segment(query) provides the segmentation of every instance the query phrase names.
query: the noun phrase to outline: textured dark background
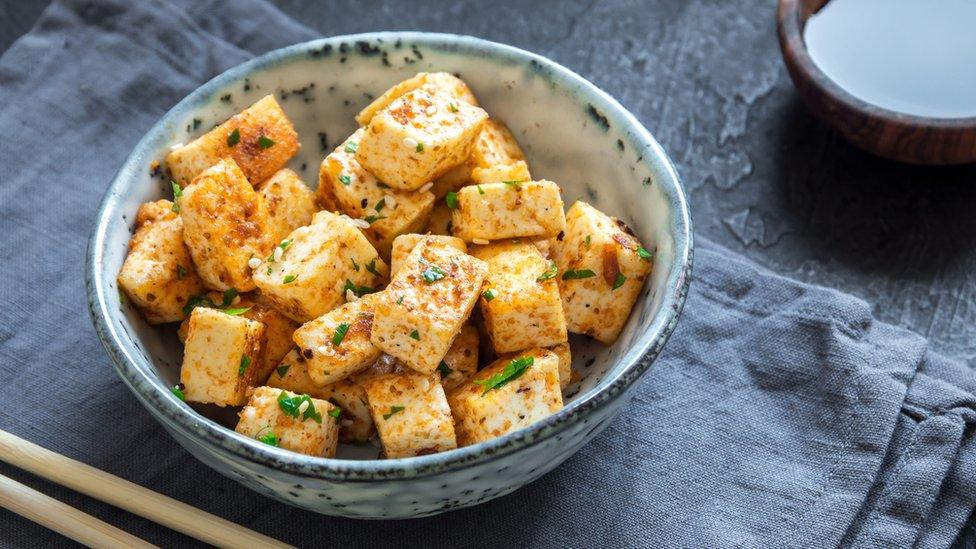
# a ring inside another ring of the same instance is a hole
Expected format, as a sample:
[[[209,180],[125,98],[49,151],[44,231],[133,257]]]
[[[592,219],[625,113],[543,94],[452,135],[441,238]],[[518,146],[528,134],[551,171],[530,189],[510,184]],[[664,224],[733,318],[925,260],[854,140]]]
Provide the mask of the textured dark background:
[[[793,88],[780,59],[775,32],[774,1],[715,2],[675,0],[637,2],[495,1],[475,3],[410,1],[389,5],[363,0],[317,3],[294,0],[275,0],[281,9],[299,21],[328,35],[375,30],[415,29],[470,34],[532,50],[573,69],[617,98],[649,128],[674,158],[690,198],[696,232],[721,243],[786,276],[831,286],[867,299],[880,319],[913,329],[928,337],[934,349],[976,367],[976,276],[970,276],[976,265],[976,166],[934,169],[902,166],[856,151],[809,117]],[[1,0],[0,5],[0,53],[30,28],[48,2],[32,0]],[[975,547],[973,527],[957,545]]]

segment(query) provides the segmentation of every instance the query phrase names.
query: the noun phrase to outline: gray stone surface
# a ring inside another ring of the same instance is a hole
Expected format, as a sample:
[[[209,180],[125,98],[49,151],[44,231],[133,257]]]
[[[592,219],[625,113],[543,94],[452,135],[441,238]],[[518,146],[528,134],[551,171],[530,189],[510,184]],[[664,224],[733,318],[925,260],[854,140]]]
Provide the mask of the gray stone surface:
[[[922,332],[936,350],[976,366],[976,277],[970,274],[976,267],[976,167],[938,168],[907,167],[856,151],[808,116],[781,63],[776,39],[773,1],[749,0],[730,2],[670,0],[640,2],[496,1],[479,3],[409,1],[386,5],[364,0],[314,3],[295,0],[274,1],[297,20],[328,35],[377,30],[409,29],[471,34],[531,50],[566,65],[613,95],[645,124],[673,156],[690,197],[696,233],[719,242],[784,275],[835,287],[870,301],[878,318]],[[46,1],[0,1],[0,52],[30,28]],[[973,526],[957,546],[976,546]]]

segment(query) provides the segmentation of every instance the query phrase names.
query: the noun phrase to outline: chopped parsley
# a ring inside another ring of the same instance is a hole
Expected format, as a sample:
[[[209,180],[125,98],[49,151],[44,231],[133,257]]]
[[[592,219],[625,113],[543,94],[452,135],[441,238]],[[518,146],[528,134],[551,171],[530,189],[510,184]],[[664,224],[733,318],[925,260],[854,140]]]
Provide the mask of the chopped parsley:
[[[275,142],[271,139],[263,135],[258,138],[258,145],[263,149],[267,149],[275,145]]]
[[[282,378],[286,375],[291,366],[292,365],[286,364],[276,367],[276,371],[279,377]]]
[[[371,225],[377,221],[384,219],[386,219],[386,216],[378,215],[369,215],[363,218],[366,221]]]
[[[534,358],[530,356],[513,359],[507,364],[503,371],[483,380],[474,380],[475,384],[484,387],[482,395],[486,394],[491,390],[500,388],[509,382],[523,375],[526,370],[534,364]]]
[[[386,189],[390,188],[389,185],[379,181],[377,181],[376,186],[382,189]]]
[[[174,396],[180,400],[185,402],[186,400],[181,384],[179,384],[172,387],[171,391]]]
[[[458,112],[458,109],[455,103],[451,102],[450,104],[449,102],[448,108],[450,112],[454,113]]]
[[[415,151],[419,153],[424,151],[424,145],[422,142],[418,142],[416,146]]]
[[[283,283],[286,284],[290,283],[297,279],[297,275],[291,274],[287,274],[283,279]]]
[[[447,273],[439,267],[435,265],[430,265],[421,273],[421,277],[424,279],[427,284],[431,284],[446,277]]]
[[[419,332],[415,329],[408,335],[413,339],[419,341],[420,337]]]
[[[646,261],[651,261],[653,258],[653,254],[644,248],[639,246],[637,250],[637,255],[642,259]]]
[[[233,147],[239,143],[240,139],[240,132],[238,128],[235,128],[227,137],[226,142],[228,147]]]
[[[554,261],[550,261],[548,268],[535,280],[542,281],[552,279],[556,277],[558,273],[558,267]]]
[[[333,345],[338,347],[344,339],[350,327],[349,323],[340,323],[336,328],[334,333],[331,339]]]
[[[241,315],[249,311],[252,307],[245,307],[241,308],[235,308],[225,309],[222,311],[231,316],[236,316]]]
[[[489,288],[482,293],[483,298],[487,301],[491,301],[492,300],[496,297],[496,293],[494,289],[490,288]]]
[[[402,406],[391,406],[390,408],[390,412],[386,414],[383,415],[384,420],[387,420],[394,415],[398,413],[403,411],[405,408]]]
[[[351,184],[351,178],[349,175],[345,174],[340,174],[338,177],[339,180],[343,185],[348,186]]]
[[[174,197],[173,200],[173,204],[171,208],[172,211],[178,213],[181,211],[180,199],[181,199],[183,193],[181,187],[173,180],[170,181]]]
[[[615,290],[622,286],[627,280],[625,276],[621,273],[618,273],[614,281],[612,286],[612,290]]]
[[[360,266],[359,265],[355,260],[354,258],[350,258],[351,263],[354,270],[357,272],[360,270]]]
[[[279,447],[279,438],[272,430],[262,435],[256,437],[257,440],[271,446]]]
[[[181,265],[177,265],[177,274],[178,280],[182,280],[186,277],[187,273],[187,272],[186,268]]]
[[[586,235],[585,239],[584,240],[586,247],[589,248],[591,244],[591,235]]]
[[[283,250],[281,251],[285,251],[289,248],[293,241],[293,239],[287,239],[282,241],[281,241],[278,246]]]
[[[356,153],[358,149],[358,144],[357,142],[349,141],[345,146],[345,151],[349,153]]]
[[[385,198],[382,198],[381,200],[377,202],[376,206],[374,208],[376,212],[381,212],[382,210],[385,206],[386,205]]]
[[[596,275],[592,270],[588,269],[582,269],[580,270],[568,270],[563,273],[562,278],[564,280],[584,279],[587,278],[595,277]]]
[[[373,288],[366,286],[358,286],[353,283],[347,278],[345,284],[343,288],[343,293],[348,290],[351,290],[357,297],[361,297],[364,295],[376,292],[377,290]]]
[[[504,184],[515,188],[516,189],[520,189],[521,187],[521,181],[511,180],[501,182]]]
[[[485,193],[485,192],[481,186],[482,185],[477,185],[477,189],[480,195],[484,195]]]
[[[204,295],[195,295],[188,299],[188,300],[182,311],[184,315],[190,315],[193,309],[199,306],[208,307],[212,308],[216,306],[209,298]]]
[[[222,307],[226,307],[232,304],[234,300],[238,297],[239,293],[235,288],[230,288],[224,292],[223,296]]]
[[[336,419],[340,418],[340,417],[342,413],[342,409],[338,406],[334,406],[328,413],[329,416],[334,418]]]
[[[447,206],[451,209],[456,209],[458,205],[458,197],[457,193],[452,191],[447,193],[445,197],[445,201]]]
[[[250,367],[251,363],[251,358],[246,355],[242,355],[240,363],[238,375],[242,377],[246,370]]]
[[[301,413],[303,421],[310,418],[314,420],[318,423],[322,422],[321,414],[316,411],[310,396],[305,394],[288,397],[286,391],[282,390],[279,394],[277,401],[280,408],[286,415],[297,419]],[[302,404],[308,402],[307,406],[303,412],[301,412]]]
[[[374,275],[375,276],[380,277],[381,275],[376,268],[376,258],[374,258],[369,262],[365,266],[366,271]]]
[[[447,364],[445,361],[441,360],[438,365],[437,369],[440,374],[441,378],[443,379],[449,376],[453,371]]]
[[[397,300],[396,302],[398,305],[402,303],[404,299],[404,295],[400,295]]]

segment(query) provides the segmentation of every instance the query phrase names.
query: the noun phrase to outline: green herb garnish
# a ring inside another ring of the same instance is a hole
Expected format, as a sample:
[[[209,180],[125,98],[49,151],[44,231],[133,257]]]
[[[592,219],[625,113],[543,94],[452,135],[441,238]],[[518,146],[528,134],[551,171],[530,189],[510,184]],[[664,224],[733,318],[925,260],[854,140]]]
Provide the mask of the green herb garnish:
[[[537,281],[542,281],[552,279],[556,277],[558,273],[558,267],[554,261],[550,261],[547,269],[538,277],[537,276]]]
[[[621,273],[618,273],[614,281],[612,286],[612,290],[615,290],[622,286],[627,280],[625,276]]]
[[[354,270],[357,272],[360,270],[360,266],[359,265],[355,260],[354,258],[350,258],[351,263]]]
[[[396,302],[399,306],[400,303],[401,305],[403,301],[405,296],[404,295],[400,295],[397,300]]]
[[[275,142],[271,139],[265,136],[260,136],[258,140],[258,145],[263,149],[267,149],[275,145]]]
[[[345,146],[344,150],[348,153],[356,153],[358,149],[358,144],[359,143],[350,141]]]
[[[441,360],[436,368],[439,372],[442,379],[448,377],[453,371],[446,363],[445,361]]]
[[[519,189],[521,188],[521,181],[512,180],[502,181],[503,184]]]
[[[245,372],[251,365],[251,359],[248,355],[243,355],[240,362],[239,371],[237,375],[242,376]]]
[[[238,297],[239,293],[235,288],[230,288],[223,293],[223,299],[221,307],[226,307],[232,304],[234,300]]]
[[[280,442],[279,438],[272,430],[262,435],[256,437],[257,440],[271,446],[278,447]]]
[[[591,235],[586,235],[585,239],[584,240],[586,247],[589,248],[591,244]]]
[[[181,187],[173,180],[171,180],[171,184],[174,197],[173,200],[173,204],[171,208],[172,211],[178,213],[181,211],[180,199],[182,198],[183,193]]]
[[[564,280],[584,279],[594,277],[597,275],[590,269],[582,269],[580,270],[568,270],[563,273],[562,278]]]
[[[458,112],[458,109],[455,103],[451,102],[450,104],[449,102],[448,108],[450,112],[454,113]]]
[[[427,284],[431,284],[446,277],[447,273],[437,266],[435,265],[430,265],[421,273],[421,277],[424,279]]]
[[[637,250],[637,255],[642,259],[646,261],[651,261],[653,257],[653,254],[644,248],[639,246]]]
[[[340,323],[336,328],[334,333],[331,339],[333,345],[338,347],[344,339],[350,327],[349,323]]]
[[[502,372],[493,375],[487,379],[474,381],[475,384],[484,387],[482,396],[491,390],[500,388],[509,382],[523,375],[526,370],[534,363],[534,358],[530,356],[514,359],[508,363]]]
[[[365,222],[366,221],[371,225],[377,221],[384,219],[386,219],[386,216],[376,215],[369,215],[364,218]]]
[[[291,274],[287,274],[283,279],[283,283],[286,284],[290,283],[297,279],[297,275]]]
[[[420,337],[419,332],[415,329],[408,335],[413,339],[419,341]]]
[[[424,145],[422,142],[418,142],[416,146],[415,151],[419,153],[424,151]]]
[[[227,137],[226,142],[228,147],[232,147],[239,143],[240,139],[240,133],[239,129],[235,128]]]
[[[376,268],[376,258],[374,258],[369,262],[365,266],[366,271],[374,275],[375,276],[380,277],[381,275]]]
[[[456,209],[458,205],[458,197],[457,193],[452,191],[447,193],[445,197],[445,201],[447,206],[451,209]]]
[[[477,185],[477,188],[480,195],[484,195],[485,193],[485,192],[481,186],[482,185]]]
[[[177,265],[177,274],[178,280],[182,280],[186,277],[187,273],[187,272],[186,268],[181,265]]]
[[[344,185],[349,186],[351,183],[351,178],[349,175],[345,174],[340,174],[338,177],[339,181]]]
[[[386,414],[383,415],[384,420],[387,420],[394,415],[404,410],[404,406],[391,406],[390,408],[390,412]]]
[[[241,315],[249,311],[252,307],[245,307],[241,308],[235,308],[225,309],[222,311],[231,316],[236,316]]]
[[[286,375],[291,366],[292,365],[286,364],[280,366],[276,368],[276,371],[279,377],[282,378]]]
[[[347,279],[343,288],[343,293],[348,290],[351,290],[357,297],[361,297],[364,295],[376,292],[377,290],[373,288],[366,286],[358,286],[353,283],[348,279]]]
[[[385,206],[385,197],[378,201],[374,208],[376,212],[381,212],[382,210]]]
[[[188,300],[182,311],[184,315],[190,315],[193,309],[199,306],[212,308],[216,306],[209,298],[204,295],[195,295],[188,299]]]
[[[482,293],[483,298],[487,301],[491,301],[496,297],[496,293],[494,289],[490,288],[486,290]]]
[[[318,423],[321,423],[321,415],[315,410],[314,405],[309,395],[305,394],[288,397],[286,391],[281,391],[277,399],[280,409],[287,415],[297,419],[302,413],[302,421],[311,418]],[[308,403],[303,414],[301,411],[301,407],[304,402]]]
[[[342,409],[338,406],[334,406],[328,413],[329,416],[337,419],[340,418],[340,417],[342,413]]]
[[[173,395],[180,400],[185,402],[186,400],[183,390],[179,385],[175,385],[170,389]]]

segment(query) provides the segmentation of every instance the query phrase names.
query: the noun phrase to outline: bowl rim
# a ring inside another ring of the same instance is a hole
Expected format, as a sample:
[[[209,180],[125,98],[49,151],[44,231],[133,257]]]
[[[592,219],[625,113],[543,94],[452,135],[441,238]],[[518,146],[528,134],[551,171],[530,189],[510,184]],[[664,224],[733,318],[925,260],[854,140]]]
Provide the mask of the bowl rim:
[[[111,182],[98,208],[86,255],[86,288],[90,315],[97,334],[120,377],[153,416],[167,427],[212,450],[299,477],[350,482],[415,478],[439,474],[498,459],[557,435],[574,423],[620,398],[655,360],[672,333],[687,296],[693,261],[693,238],[691,219],[682,184],[670,157],[637,118],[604,91],[571,70],[544,57],[518,48],[466,35],[403,31],[399,32],[369,32],[316,39],[273,50],[224,71],[187,95],[164,115],[144,134]],[[640,161],[650,166],[671,208],[670,224],[674,233],[674,260],[668,273],[659,310],[637,343],[640,353],[632,353],[626,366],[602,381],[603,387],[570,403],[560,411],[528,427],[485,442],[437,454],[386,460],[350,460],[309,456],[272,447],[242,435],[199,414],[176,397],[149,368],[151,362],[122,343],[121,335],[111,320],[118,311],[109,309],[108,296],[112,291],[102,281],[106,235],[120,203],[124,184],[142,170],[152,139],[170,121],[186,113],[224,87],[256,71],[306,56],[315,50],[363,41],[387,44],[398,40],[444,51],[487,56],[539,68],[565,87],[568,83],[600,113],[626,128],[626,136],[637,150],[646,151]]]

